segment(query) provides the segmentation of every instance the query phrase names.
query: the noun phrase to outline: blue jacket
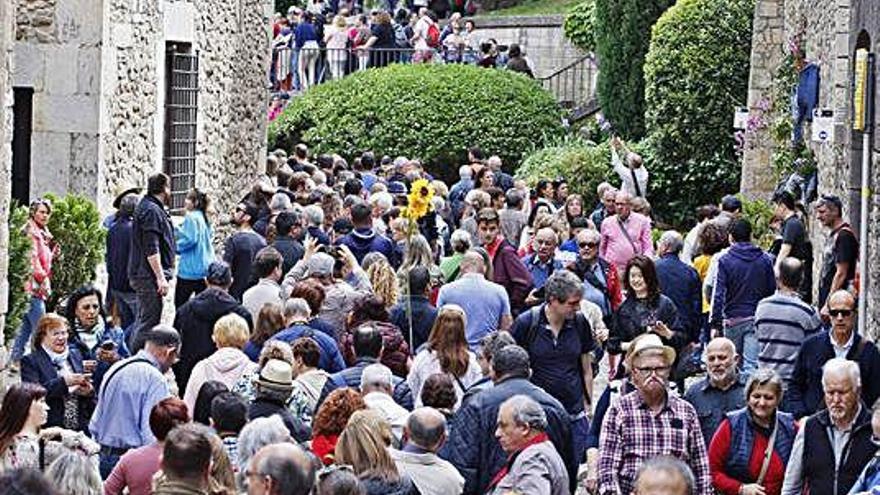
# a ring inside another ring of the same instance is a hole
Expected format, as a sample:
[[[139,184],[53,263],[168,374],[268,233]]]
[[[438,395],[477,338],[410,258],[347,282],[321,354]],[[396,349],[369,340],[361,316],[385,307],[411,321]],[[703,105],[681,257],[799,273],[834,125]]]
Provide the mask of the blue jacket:
[[[105,218],[104,225],[108,230],[106,239],[105,262],[108,275],[108,285],[110,290],[129,293],[134,292],[130,285],[127,270],[133,225],[133,220],[131,216],[119,214],[115,214]]]
[[[824,395],[822,385],[822,365],[836,356],[828,331],[823,331],[808,338],[803,344],[796,360],[792,380],[786,393],[788,397],[787,402],[792,414],[797,418],[812,414],[824,407]],[[873,343],[862,338],[859,334],[855,332],[852,345],[845,358],[857,362],[860,369],[862,388],[862,399],[864,404],[873,404],[880,395],[880,353]]]
[[[755,428],[750,413],[746,407],[726,414],[730,423],[731,433],[730,445],[724,471],[727,475],[744,483],[752,483],[756,480],[749,474],[749,465],[754,445]],[[794,419],[790,414],[779,411],[776,416],[777,424],[777,430],[773,448],[782,461],[783,465],[787,465],[796,433]]]
[[[384,255],[389,261],[393,259],[394,253],[394,244],[391,240],[384,236],[375,232],[372,228],[365,228],[361,227],[354,230],[350,233],[337,240],[336,244],[340,245],[344,245],[348,247],[359,263],[361,263],[366,255],[371,252],[377,251]]]
[[[729,250],[718,259],[718,263],[711,314],[711,328],[722,328],[722,319],[733,319],[754,317],[758,302],[776,291],[776,284],[772,260],[763,250],[749,243],[734,243]]]
[[[540,404],[546,413],[548,424],[548,435],[565,463],[573,493],[578,465],[575,458],[571,437],[571,420],[561,403],[525,378],[509,378],[496,383],[492,388],[479,392],[462,404],[452,421],[449,438],[438,454],[453,464],[465,480],[464,494],[484,494],[493,476],[505,465],[508,457],[499,444],[495,434],[498,411],[502,403],[512,396],[522,394],[531,398]]]
[[[389,317],[389,321],[400,328],[404,338],[408,343],[413,354],[417,354],[423,344],[427,341],[438,313],[437,308],[433,306],[425,296],[411,296],[411,308],[413,329],[412,334],[412,342],[410,342],[409,327],[409,320],[406,309],[406,296],[401,296],[401,300],[390,310]]]
[[[666,254],[656,261],[656,270],[661,292],[674,302],[678,313],[680,323],[692,341],[697,340],[700,328],[702,309],[702,285],[698,274],[694,268],[684,263],[674,254]]]
[[[178,271],[178,278],[189,280],[200,280],[206,277],[208,265],[216,259],[212,242],[213,230],[208,224],[202,212],[198,210],[194,210],[187,213],[181,226],[176,231],[177,252],[180,256]]]
[[[32,353],[22,358],[21,365],[21,381],[43,385],[47,392],[46,401],[49,407],[48,419],[45,426],[64,426],[64,401],[70,394],[68,387],[64,380],[59,374],[49,355],[42,347],[38,346]],[[94,407],[94,395],[86,397],[78,396],[78,414],[76,430],[85,432]],[[69,351],[67,360],[74,373],[83,373],[83,357],[74,346],[68,346]]]
[[[316,330],[305,324],[295,324],[290,327],[281,331],[273,336],[270,340],[276,340],[285,342],[291,345],[297,338],[306,337],[312,339],[320,347],[320,356],[318,364],[319,368],[329,373],[335,373],[345,368],[345,363],[335,340],[324,333]]]

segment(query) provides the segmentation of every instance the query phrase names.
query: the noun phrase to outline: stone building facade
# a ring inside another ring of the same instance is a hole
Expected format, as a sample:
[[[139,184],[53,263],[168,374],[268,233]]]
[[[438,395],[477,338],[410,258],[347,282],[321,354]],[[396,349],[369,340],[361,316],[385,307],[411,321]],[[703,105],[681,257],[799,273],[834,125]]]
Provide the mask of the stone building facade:
[[[117,190],[124,185],[144,185],[147,176],[160,170],[182,174],[174,180],[176,190],[183,191],[193,184],[207,191],[220,211],[231,208],[243,189],[261,171],[265,149],[269,28],[272,2],[264,0],[16,0],[14,86],[32,91],[29,188],[30,198],[48,192],[59,194],[73,191],[95,199],[103,213],[108,213]],[[176,195],[177,205],[182,204],[182,195]]]
[[[11,143],[13,131],[12,87],[13,41],[14,12],[10,2],[0,2],[0,253],[7,252],[9,235],[7,226],[8,222],[11,155]],[[7,282],[8,256],[0,256],[0,335],[2,335],[4,324],[4,316],[7,312],[8,292],[9,288]]]
[[[807,126],[805,136],[817,159],[819,194],[835,194],[844,200],[844,214],[857,232],[860,224],[860,198],[862,143],[863,133],[852,130],[852,83],[856,48],[866,47],[873,52],[880,52],[880,3],[875,0],[758,0],[754,24],[748,104],[753,115],[760,112],[761,101],[770,96],[773,75],[783,58],[788,40],[799,32],[807,60],[818,65],[820,70],[819,108],[830,109],[834,112],[835,127],[833,144],[809,142],[810,130]],[[742,186],[744,192],[750,196],[767,198],[774,187],[776,178],[771,165],[772,142],[766,129],[749,136],[744,156]],[[868,260],[868,328],[863,330],[873,336],[880,336],[880,299],[875,295],[880,286],[880,235],[880,198],[872,191],[867,222],[869,227]],[[814,219],[810,225],[817,270],[827,233]],[[874,165],[880,158],[876,121],[870,147]],[[880,169],[872,165],[870,184],[874,191],[880,182]],[[874,95],[875,104],[880,104],[880,92]]]

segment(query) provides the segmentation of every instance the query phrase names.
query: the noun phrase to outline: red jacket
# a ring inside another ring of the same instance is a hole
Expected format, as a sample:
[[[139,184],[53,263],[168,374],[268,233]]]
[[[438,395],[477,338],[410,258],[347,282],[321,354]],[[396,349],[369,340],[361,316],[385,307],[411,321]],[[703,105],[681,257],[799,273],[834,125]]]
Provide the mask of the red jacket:
[[[499,245],[495,248],[494,253],[487,245],[487,250],[493,258],[493,281],[505,288],[508,294],[512,313],[514,317],[525,307],[525,300],[529,293],[534,287],[532,276],[519,257],[514,246],[502,238]]]
[[[724,471],[730,446],[731,434],[731,427],[730,422],[726,417],[719,426],[711,440],[708,452],[710,471],[713,485],[718,492],[724,495],[738,495],[742,483],[727,475]],[[771,458],[769,467],[765,476],[763,483],[767,495],[780,495],[786,468],[778,453],[774,451]],[[768,437],[759,432],[755,432],[753,446],[749,462],[749,473],[756,480],[761,469],[768,441]]]

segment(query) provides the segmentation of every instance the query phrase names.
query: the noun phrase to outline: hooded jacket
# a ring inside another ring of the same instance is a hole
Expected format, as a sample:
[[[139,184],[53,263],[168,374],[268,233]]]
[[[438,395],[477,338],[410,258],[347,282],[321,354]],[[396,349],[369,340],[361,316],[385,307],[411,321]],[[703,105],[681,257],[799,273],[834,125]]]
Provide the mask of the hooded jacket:
[[[771,258],[759,248],[749,243],[738,242],[733,244],[728,251],[719,257],[711,313],[711,324],[713,328],[721,328],[723,320],[749,318],[754,317],[758,302],[762,299],[773,295],[776,289],[775,275]]]
[[[209,356],[217,350],[212,338],[214,324],[223,316],[233,313],[243,317],[248,324],[249,330],[254,329],[250,313],[227,292],[215,287],[210,287],[179,308],[176,313],[173,326],[180,334],[182,343],[181,347],[180,360],[173,368],[178,384],[179,390],[185,390],[192,371],[196,364]]]
[[[185,390],[184,399],[190,411],[194,411],[197,397],[202,385],[208,381],[218,381],[224,383],[230,390],[243,375],[255,372],[258,368],[257,364],[253,362],[239,349],[232,347],[225,347],[218,350],[205,359],[197,363],[192,370]]]
[[[392,260],[394,255],[394,245],[392,241],[386,237],[375,232],[373,228],[369,227],[360,227],[355,229],[350,233],[344,236],[337,241],[338,244],[347,246],[360,264],[367,254],[374,251],[379,252],[385,256],[387,260]]]

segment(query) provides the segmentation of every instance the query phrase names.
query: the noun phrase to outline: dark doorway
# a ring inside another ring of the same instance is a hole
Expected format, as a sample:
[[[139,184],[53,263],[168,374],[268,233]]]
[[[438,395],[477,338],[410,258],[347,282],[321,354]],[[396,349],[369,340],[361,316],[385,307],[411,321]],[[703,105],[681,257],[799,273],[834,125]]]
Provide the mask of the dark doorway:
[[[14,101],[13,106],[12,177],[12,199],[23,205],[28,205],[30,200],[31,150],[32,122],[32,114],[34,89],[26,87],[14,87],[13,92]]]

